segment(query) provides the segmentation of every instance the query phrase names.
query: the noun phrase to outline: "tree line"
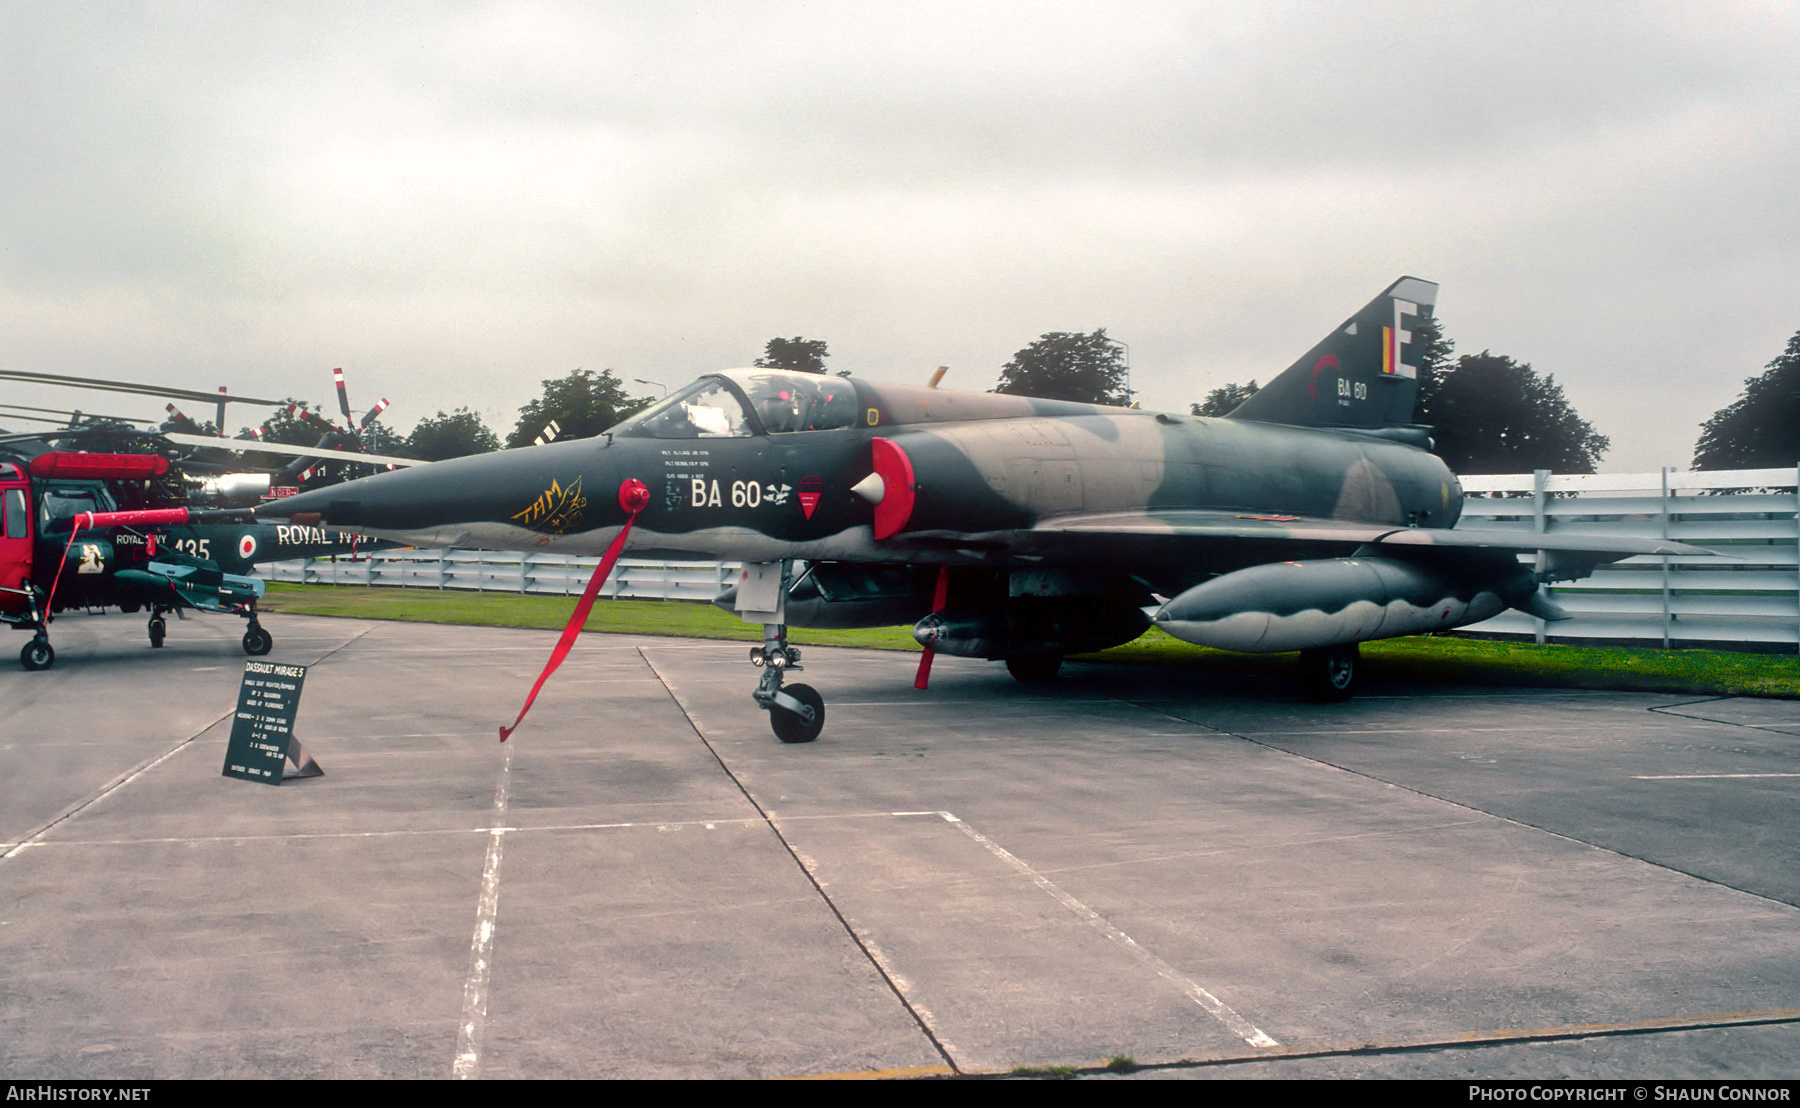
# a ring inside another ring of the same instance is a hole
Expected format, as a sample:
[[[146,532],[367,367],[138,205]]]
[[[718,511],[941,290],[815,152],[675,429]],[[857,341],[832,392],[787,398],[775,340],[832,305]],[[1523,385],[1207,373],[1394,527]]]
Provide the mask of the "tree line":
[[[1612,442],[1576,412],[1553,375],[1540,374],[1529,364],[1490,350],[1457,356],[1438,319],[1429,317],[1415,329],[1415,341],[1423,344],[1415,420],[1432,428],[1433,449],[1455,472],[1470,474],[1516,473],[1544,469],[1565,473],[1593,473]],[[1747,378],[1743,394],[1704,423],[1692,463],[1694,469],[1786,468],[1800,463],[1800,336],[1798,332],[1759,377]],[[1050,333],[1019,352],[1003,369],[996,391],[1108,404],[1128,404],[1132,396],[1120,345],[1101,329],[1089,335]],[[1197,416],[1226,416],[1260,389],[1256,380],[1217,387],[1189,408]]]

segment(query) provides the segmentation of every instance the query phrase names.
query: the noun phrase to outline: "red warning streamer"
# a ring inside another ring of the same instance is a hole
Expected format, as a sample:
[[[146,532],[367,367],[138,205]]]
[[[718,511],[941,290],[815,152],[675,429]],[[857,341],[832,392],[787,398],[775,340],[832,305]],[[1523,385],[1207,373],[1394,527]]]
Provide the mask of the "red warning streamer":
[[[619,487],[618,501],[621,508],[629,514],[619,534],[606,550],[549,659],[525,701],[512,726],[499,728],[499,738],[502,743],[517,729],[543,686],[567,656],[588,615],[601,587],[609,575],[621,552],[637,516],[649,504],[649,490],[645,484],[635,479],[626,479]]]
[[[946,607],[949,575],[948,567],[941,567],[935,588],[932,609],[933,613],[941,612]],[[927,689],[934,653],[931,647],[925,647],[915,677],[915,688],[921,690]]]
[[[81,516],[74,519],[68,543],[65,548],[65,552],[58,564],[56,572],[52,580],[44,611],[44,621],[48,624],[54,617],[54,598],[63,568],[66,566],[69,554],[72,550],[75,540],[81,529]]]

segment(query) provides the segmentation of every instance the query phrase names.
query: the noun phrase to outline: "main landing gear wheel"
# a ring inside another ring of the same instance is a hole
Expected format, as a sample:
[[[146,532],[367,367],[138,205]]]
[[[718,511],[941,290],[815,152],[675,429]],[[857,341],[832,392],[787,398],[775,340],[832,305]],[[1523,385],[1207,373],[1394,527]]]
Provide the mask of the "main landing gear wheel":
[[[805,684],[793,684],[780,690],[798,701],[811,712],[811,720],[778,704],[770,706],[770,722],[776,736],[784,743],[807,743],[816,740],[823,728],[825,713],[822,697],[810,686]]]
[[[34,639],[23,647],[20,654],[21,665],[28,671],[50,669],[54,662],[54,650],[46,639]]]
[[[148,634],[151,646],[155,648],[162,648],[166,632],[166,622],[159,616],[153,616],[148,622]]]
[[[1064,660],[1060,654],[1034,654],[1010,657],[1004,660],[1009,674],[1020,683],[1031,685],[1044,685],[1053,683]]]
[[[1360,660],[1358,644],[1350,644],[1301,652],[1302,682],[1308,699],[1317,702],[1339,702],[1347,700],[1354,694],[1360,671]]]
[[[247,655],[259,656],[268,654],[272,648],[273,640],[269,632],[258,625],[252,624],[245,633],[242,640],[243,649]]]

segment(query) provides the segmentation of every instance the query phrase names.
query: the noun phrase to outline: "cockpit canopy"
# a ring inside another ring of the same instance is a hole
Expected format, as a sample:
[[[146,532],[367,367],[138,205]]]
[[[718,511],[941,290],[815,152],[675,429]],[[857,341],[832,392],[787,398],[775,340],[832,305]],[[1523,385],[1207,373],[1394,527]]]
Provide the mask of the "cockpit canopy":
[[[46,487],[40,496],[40,532],[65,532],[71,529],[74,517],[89,512],[104,512],[116,510],[117,503],[110,493],[98,482],[64,483]]]
[[[746,437],[760,433],[777,434],[850,428],[856,425],[858,406],[854,385],[845,378],[808,373],[758,369],[743,369],[705,376],[613,428],[614,436],[677,439]]]

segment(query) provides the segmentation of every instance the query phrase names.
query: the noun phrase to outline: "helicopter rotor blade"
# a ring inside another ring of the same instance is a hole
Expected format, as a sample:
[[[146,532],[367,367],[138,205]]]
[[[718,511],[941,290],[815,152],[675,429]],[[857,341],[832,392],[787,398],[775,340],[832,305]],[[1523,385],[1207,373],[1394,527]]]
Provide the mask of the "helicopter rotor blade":
[[[9,380],[62,387],[73,387],[209,403],[245,403],[278,408],[288,402],[283,400],[271,400],[240,395],[169,387],[131,382],[12,370],[0,370],[0,380]]]
[[[345,427],[355,427],[354,418],[350,404],[348,400],[346,384],[343,369],[340,367],[332,369],[335,387],[345,421]]]
[[[378,402],[361,420],[357,425],[359,429],[367,429],[372,422],[389,406],[389,400],[383,396]]]
[[[4,403],[0,403],[0,409],[16,412],[31,412],[40,413],[44,416],[56,416],[62,418],[55,420],[41,419],[35,420],[42,422],[64,422],[74,420],[101,420],[113,422],[146,425],[152,425],[156,421],[136,418],[30,406]],[[20,415],[14,418],[33,418]]]
[[[224,450],[277,454],[287,454],[361,464],[388,464],[400,466],[412,466],[428,464],[422,460],[363,453],[352,450],[340,450],[312,448],[229,439],[216,439],[177,433],[165,433],[162,437],[176,444],[213,447]]]

